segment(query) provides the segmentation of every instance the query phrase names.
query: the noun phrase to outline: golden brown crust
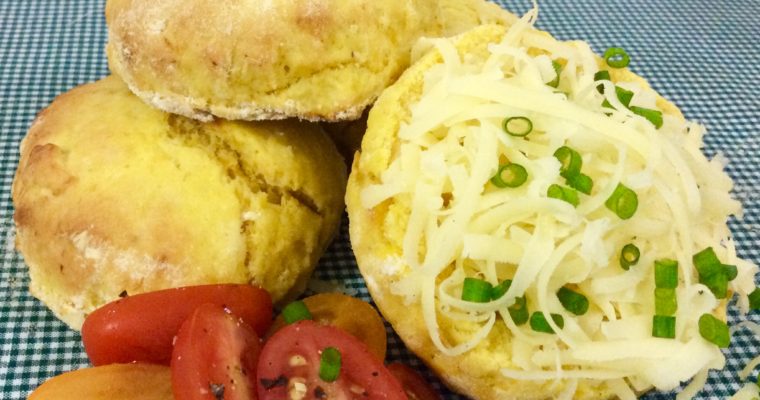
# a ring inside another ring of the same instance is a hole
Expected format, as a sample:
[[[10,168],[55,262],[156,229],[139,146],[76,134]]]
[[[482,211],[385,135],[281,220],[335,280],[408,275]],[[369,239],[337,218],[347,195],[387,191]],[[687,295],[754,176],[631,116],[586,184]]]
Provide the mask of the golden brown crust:
[[[222,282],[252,282],[269,289],[275,301],[293,296],[302,290],[310,273],[336,231],[343,208],[345,167],[334,146],[317,125],[292,121],[244,123],[218,121],[206,124],[151,109],[130,93],[118,78],[110,77],[63,94],[38,116],[21,145],[21,158],[13,186],[17,244],[30,268],[30,290],[71,326],[78,329],[86,313],[123,292],[134,293],[181,285]]]
[[[362,149],[355,157],[348,184],[346,200],[350,221],[350,233],[352,245],[361,272],[378,307],[408,347],[436,372],[453,390],[477,399],[542,399],[555,397],[564,389],[564,382],[535,382],[517,381],[503,377],[498,369],[512,366],[510,334],[504,325],[497,323],[487,338],[473,350],[462,355],[453,357],[442,354],[433,343],[423,322],[420,304],[405,304],[403,298],[392,293],[390,287],[400,278],[407,267],[401,258],[401,242],[409,210],[409,199],[402,196],[386,201],[371,209],[362,208],[360,197],[361,190],[368,185],[380,183],[380,175],[387,169],[398,149],[397,134],[400,124],[410,118],[410,106],[421,97],[424,73],[435,64],[442,62],[440,54],[432,50],[406,71],[395,84],[388,88],[378,100],[369,115],[368,128],[362,143]],[[457,38],[454,43],[461,56],[466,53],[481,58],[486,54],[488,44],[499,42],[505,32],[505,28],[491,25],[479,27]],[[599,399],[613,397],[612,390],[602,381],[580,381],[574,399]],[[466,334],[468,328],[457,322],[458,326],[439,315],[438,320],[442,334],[456,335],[460,331]],[[625,69],[613,72],[613,81],[636,81],[646,87],[646,82]],[[670,114],[680,116],[680,111],[661,97],[657,105]]]
[[[298,117],[302,119],[335,121],[356,119],[369,104],[408,66],[410,49],[418,37],[457,33],[483,22],[495,22],[507,15],[495,5],[478,0],[436,2],[431,0],[400,1],[338,0],[254,1],[247,2],[184,0],[108,0],[106,7],[106,17],[109,29],[108,53],[111,70],[125,80],[132,91],[145,101],[163,110],[203,120],[216,116],[229,119],[259,120]]]

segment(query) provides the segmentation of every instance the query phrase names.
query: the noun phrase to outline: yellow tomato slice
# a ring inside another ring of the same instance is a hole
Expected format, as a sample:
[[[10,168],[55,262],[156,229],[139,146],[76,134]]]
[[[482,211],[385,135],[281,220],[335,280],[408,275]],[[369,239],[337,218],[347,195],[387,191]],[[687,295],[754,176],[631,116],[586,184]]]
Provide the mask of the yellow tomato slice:
[[[136,364],[117,364],[81,369],[65,373],[54,377],[46,381],[29,395],[28,400],[68,400],[72,399],[85,400],[173,400],[170,369],[164,365]]]

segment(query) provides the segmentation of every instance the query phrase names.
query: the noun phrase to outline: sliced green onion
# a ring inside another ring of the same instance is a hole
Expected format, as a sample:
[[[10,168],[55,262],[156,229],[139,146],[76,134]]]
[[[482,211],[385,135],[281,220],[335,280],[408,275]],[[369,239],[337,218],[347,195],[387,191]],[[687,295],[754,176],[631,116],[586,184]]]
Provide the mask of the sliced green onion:
[[[508,290],[511,286],[512,280],[508,279],[492,287],[490,295],[492,300],[496,300],[502,297]]]
[[[622,68],[627,67],[630,61],[630,58],[626,51],[622,48],[618,47],[609,47],[605,52],[603,57],[606,61],[607,65],[613,68]]]
[[[643,117],[649,121],[658,129],[662,127],[663,123],[663,117],[661,111],[641,107],[633,106],[629,108],[635,114]]]
[[[552,184],[547,191],[547,195],[549,198],[553,198],[565,201],[565,202],[569,203],[575,207],[577,207],[579,203],[579,198],[576,190],[569,188],[563,187],[556,184]]]
[[[707,276],[723,272],[722,265],[712,247],[708,247],[693,255],[692,261],[700,276]]]
[[[631,266],[637,264],[639,260],[640,256],[640,251],[637,246],[631,243],[627,243],[622,249],[620,255],[620,263],[621,267],[625,270],[629,270]]]
[[[588,311],[589,305],[588,299],[584,295],[562,286],[557,293],[557,296],[560,302],[566,310],[576,315],[584,315]]]
[[[529,313],[528,311],[526,298],[524,295],[516,298],[514,304],[507,309],[514,323],[519,326],[524,324],[528,321],[529,317]]]
[[[562,71],[562,65],[556,61],[552,60],[552,65],[554,70],[556,74],[556,77],[551,81],[546,84],[549,86],[555,88],[557,88],[559,84],[561,71]]]
[[[678,284],[678,262],[670,259],[655,260],[655,283],[657,288],[662,288],[675,289]]]
[[[323,348],[320,360],[319,375],[320,379],[326,382],[333,382],[338,378],[341,368],[341,352],[336,348],[332,347],[328,347],[324,349]]]
[[[622,105],[628,108],[633,97],[634,93],[619,86],[615,86],[615,89],[618,100],[622,103]],[[605,99],[601,106],[607,108],[614,108],[610,102]]]
[[[701,275],[699,277],[699,282],[707,286],[717,299],[722,299],[727,297],[728,287],[728,279],[725,273],[721,272],[710,275],[705,276]]]
[[[677,302],[676,289],[670,288],[655,288],[654,295],[655,293],[655,314],[665,316],[674,316],[677,310]]]
[[[606,200],[605,205],[608,209],[615,213],[618,217],[624,220],[631,218],[636,212],[638,205],[638,199],[636,193],[621,183],[619,183],[610,197]]]
[[[611,77],[609,71],[605,70],[601,70],[597,72],[596,72],[594,76],[594,81],[611,81]],[[602,94],[604,93],[604,86],[600,84],[598,85],[597,86],[597,91]]]
[[[738,273],[737,267],[734,265],[728,265],[724,264],[722,265],[723,269],[723,272],[726,276],[728,281],[732,281],[733,280],[737,277]]]
[[[579,175],[582,167],[582,158],[578,152],[567,146],[560,146],[553,154],[555,158],[557,158],[561,165],[560,168],[560,175],[567,179]]]
[[[481,279],[468,277],[464,279],[461,297],[462,300],[473,302],[482,303],[487,302],[491,300],[491,295],[492,285],[488,282]]]
[[[653,317],[652,336],[654,337],[674,339],[675,338],[675,334],[676,318],[673,316],[664,316],[656,315]]]
[[[575,176],[565,179],[569,186],[577,190],[582,193],[589,195],[591,192],[593,187],[593,183],[592,179],[588,176],[581,173]]]
[[[707,340],[721,348],[727,348],[730,344],[730,332],[726,323],[713,316],[712,314],[706,313],[699,318],[698,324],[700,335]]]
[[[513,117],[505,118],[503,122],[502,126],[505,132],[511,136],[522,137],[526,136],[532,131],[533,127],[532,121],[526,117],[522,116]]]
[[[495,186],[502,188],[510,187],[511,188],[519,187],[526,182],[528,175],[526,169],[519,164],[513,163],[507,163],[499,166],[497,173],[491,178],[491,183]]]
[[[301,320],[309,320],[313,319],[313,318],[308,308],[303,301],[298,300],[288,304],[282,311],[283,319],[288,325]]]
[[[534,312],[530,317],[530,325],[531,329],[537,332],[550,333],[555,333],[551,326],[550,326],[542,312]],[[560,328],[564,328],[564,320],[561,315],[552,313],[550,315],[554,323]]]
[[[751,309],[760,309],[760,288],[756,288],[755,290],[748,295],[749,305]]]

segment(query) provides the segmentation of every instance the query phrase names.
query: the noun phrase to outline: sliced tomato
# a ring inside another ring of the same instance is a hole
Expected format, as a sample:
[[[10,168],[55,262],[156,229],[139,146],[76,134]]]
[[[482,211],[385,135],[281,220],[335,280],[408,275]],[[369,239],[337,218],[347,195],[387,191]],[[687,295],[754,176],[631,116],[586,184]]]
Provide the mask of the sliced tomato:
[[[183,322],[202,304],[209,303],[225,307],[255,329],[259,335],[263,335],[270,326],[272,317],[272,303],[270,295],[264,290],[250,285],[222,284],[184,287],[129,296],[108,304],[96,310],[86,318],[82,328],[82,338],[85,350],[94,366],[115,363],[126,363],[135,361],[169,365],[172,351],[172,341]]]
[[[177,335],[171,361],[172,389],[176,400],[243,400],[256,399],[256,367],[261,348],[260,341],[253,329],[240,319],[232,315],[221,307],[213,304],[206,304],[199,307],[188,320],[183,323]]]
[[[28,400],[76,399],[81,400],[173,400],[171,385],[170,370],[167,366],[133,363],[131,364],[115,364],[104,366],[81,369],[64,373],[47,380],[28,396]]]
[[[260,400],[274,400],[298,398],[313,399],[407,399],[402,386],[377,358],[373,355],[361,341],[337,328],[319,324],[309,320],[304,320],[284,327],[273,335],[265,344],[259,360],[257,374],[258,395]],[[337,379],[331,382],[324,382],[319,375],[321,352],[328,347],[336,348],[341,354],[341,367]]]
[[[385,327],[382,319],[373,306],[359,299],[341,293],[321,293],[302,299],[312,315],[314,320],[320,324],[334,326],[354,336],[366,344],[369,350],[380,360],[385,360],[387,343]],[[276,318],[269,331],[268,336],[286,325],[281,314]]]
[[[405,364],[395,362],[387,365],[388,370],[397,378],[403,387],[409,399],[410,400],[441,400],[441,397],[435,389],[417,372]]]

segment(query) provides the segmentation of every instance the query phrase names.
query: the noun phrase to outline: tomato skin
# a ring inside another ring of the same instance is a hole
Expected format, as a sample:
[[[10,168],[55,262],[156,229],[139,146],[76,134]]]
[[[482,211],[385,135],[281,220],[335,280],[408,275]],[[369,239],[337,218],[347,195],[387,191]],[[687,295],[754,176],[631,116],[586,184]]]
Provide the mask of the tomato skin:
[[[323,325],[328,325],[336,327],[352,335],[366,344],[369,350],[380,360],[385,360],[387,341],[385,326],[381,317],[372,305],[354,297],[338,293],[321,293],[302,299],[312,315],[315,321]],[[282,315],[278,315],[266,336],[268,337],[286,325]]]
[[[28,400],[44,400],[67,399],[92,400],[173,400],[171,385],[170,371],[168,367],[158,365],[135,363],[131,364],[113,364],[105,366],[86,368],[67,372],[49,379],[29,394]]]
[[[402,386],[377,358],[373,355],[361,341],[337,328],[323,325],[309,320],[303,320],[287,326],[275,333],[265,344],[260,356],[257,371],[258,396],[260,400],[278,400],[292,398],[291,393],[300,387],[300,391],[307,399],[358,398],[370,400],[386,399],[391,400],[408,400]],[[334,346],[341,353],[342,363],[339,377],[333,382],[323,382],[318,375],[321,349]]]
[[[172,351],[172,340],[183,322],[202,304],[209,303],[228,308],[232,312],[254,328],[259,335],[263,335],[271,324],[272,314],[272,303],[270,295],[264,290],[250,285],[225,284],[182,287],[129,296],[110,303],[96,310],[86,318],[82,328],[82,338],[85,350],[94,366],[116,363],[126,363],[135,361],[169,365]]]
[[[440,400],[442,399],[440,395],[421,375],[410,367],[401,363],[395,362],[387,365],[388,370],[397,378],[404,388],[409,400]]]
[[[256,400],[256,367],[261,348],[260,340],[252,328],[240,319],[225,311],[222,307],[212,304],[205,304],[196,309],[192,316],[183,323],[177,335],[171,362],[171,379],[175,400]]]

